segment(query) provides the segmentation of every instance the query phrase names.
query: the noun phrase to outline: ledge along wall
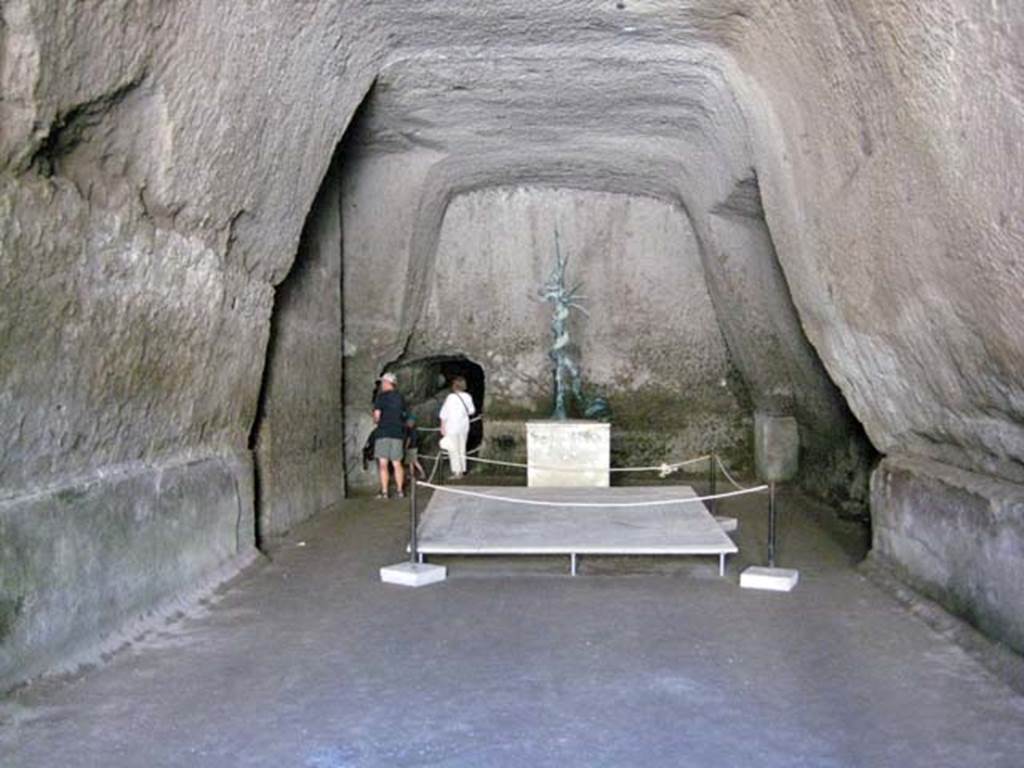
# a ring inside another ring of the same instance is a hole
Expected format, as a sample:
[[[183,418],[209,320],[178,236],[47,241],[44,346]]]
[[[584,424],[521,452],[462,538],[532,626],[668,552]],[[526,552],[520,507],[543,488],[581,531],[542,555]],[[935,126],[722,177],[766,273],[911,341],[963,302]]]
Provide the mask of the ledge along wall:
[[[940,601],[990,635],[1000,638],[1013,648],[1024,649],[1024,487],[929,460],[892,457],[883,460],[872,477],[873,539],[872,556],[895,565],[899,574],[924,593]]]

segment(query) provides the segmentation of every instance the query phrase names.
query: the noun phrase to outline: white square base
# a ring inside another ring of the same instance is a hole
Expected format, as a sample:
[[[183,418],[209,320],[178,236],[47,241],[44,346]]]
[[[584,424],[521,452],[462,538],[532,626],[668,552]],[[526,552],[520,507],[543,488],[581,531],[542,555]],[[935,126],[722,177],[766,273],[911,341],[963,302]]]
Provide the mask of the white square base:
[[[738,530],[738,519],[733,517],[723,516],[715,516],[715,519],[724,532],[734,532]]]
[[[745,569],[740,575],[740,586],[744,588],[774,591],[789,592],[796,586],[799,576],[799,571],[792,569],[752,566]]]
[[[383,582],[413,587],[418,587],[446,580],[446,567],[432,564],[403,562],[380,568],[380,577]]]

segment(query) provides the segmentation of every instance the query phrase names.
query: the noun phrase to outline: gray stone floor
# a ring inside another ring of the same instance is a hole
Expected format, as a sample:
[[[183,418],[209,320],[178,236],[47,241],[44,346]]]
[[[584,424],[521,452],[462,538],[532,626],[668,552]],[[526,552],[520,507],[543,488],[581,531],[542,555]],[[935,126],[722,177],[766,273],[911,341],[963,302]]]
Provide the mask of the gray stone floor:
[[[24,688],[0,703],[0,764],[7,766],[584,766],[1024,766],[1024,700],[965,653],[859,574],[853,567],[863,551],[855,530],[826,535],[806,501],[785,497],[781,564],[801,568],[801,583],[791,595],[740,591],[737,568],[760,558],[764,508],[760,501],[731,501],[719,511],[740,517],[740,555],[731,558],[727,579],[718,579],[716,558],[669,559],[625,558],[584,560],[579,578],[568,577],[565,559],[449,559],[450,579],[442,584],[415,590],[381,584],[376,568],[402,558],[406,509],[397,502],[354,500],[296,530],[272,552],[272,559],[233,581],[200,615],[176,621],[123,649],[102,667]]]

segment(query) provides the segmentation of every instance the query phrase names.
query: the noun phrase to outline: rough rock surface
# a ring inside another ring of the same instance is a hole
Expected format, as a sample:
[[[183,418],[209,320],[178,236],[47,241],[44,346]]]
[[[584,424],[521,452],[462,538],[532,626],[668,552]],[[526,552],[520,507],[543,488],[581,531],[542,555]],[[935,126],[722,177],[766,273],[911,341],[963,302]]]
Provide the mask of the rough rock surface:
[[[583,311],[570,314],[569,326],[586,386],[608,393],[654,391],[671,400],[713,404],[720,399],[722,411],[738,409],[737,400],[720,386],[721,381],[735,376],[704,280],[697,244],[685,215],[660,201],[620,195],[522,188],[472,193],[453,200],[443,223],[423,310],[406,354],[427,356],[455,349],[485,363],[488,397],[499,409],[519,406],[528,412],[542,402],[540,415],[547,415],[552,397],[549,359],[552,306],[537,297],[554,264],[556,229],[562,254],[567,257],[567,284],[582,283]]]
[[[128,466],[156,480],[165,467],[245,457],[263,378],[275,287],[285,279],[335,148],[375,82],[340,158],[345,281],[360,273],[388,275],[360,296],[345,288],[345,395],[349,435],[364,433],[369,382],[382,364],[400,357],[423,312],[449,206],[466,194],[492,187],[550,188],[653,198],[686,212],[723,340],[755,407],[797,415],[812,475],[833,488],[863,474],[868,448],[858,429],[885,455],[928,459],[1013,484],[1024,483],[1024,330],[1018,308],[1024,273],[1024,5],[971,0],[884,2],[765,0],[565,0],[528,8],[517,2],[359,2],[257,3],[7,0],[0,10],[0,515],[7,526],[30,503],[88,487],[117,499],[119,474]],[[31,599],[8,579],[31,559],[21,548],[4,558],[3,605]],[[17,618],[0,623],[0,649],[24,637]],[[189,547],[166,543],[168,557],[185,557]],[[123,581],[150,577],[125,565]]]
[[[887,457],[872,476],[874,556],[898,564],[901,574],[924,593],[943,599],[952,610],[989,633],[1004,639],[1012,647],[1024,649],[1024,557],[1024,488],[928,460]]]
[[[257,534],[259,541],[282,534],[298,522],[338,504],[344,498],[343,451],[341,269],[342,253],[338,164],[333,164],[308,216],[294,266],[276,292],[260,404],[250,437],[255,449],[258,511]]]
[[[117,628],[188,592],[211,577],[232,575],[232,568],[249,561],[253,550],[252,482],[247,464],[238,460],[212,459],[164,465],[158,469],[124,468],[101,479],[54,492],[0,502],[0,653],[0,690],[72,659],[86,659]]]

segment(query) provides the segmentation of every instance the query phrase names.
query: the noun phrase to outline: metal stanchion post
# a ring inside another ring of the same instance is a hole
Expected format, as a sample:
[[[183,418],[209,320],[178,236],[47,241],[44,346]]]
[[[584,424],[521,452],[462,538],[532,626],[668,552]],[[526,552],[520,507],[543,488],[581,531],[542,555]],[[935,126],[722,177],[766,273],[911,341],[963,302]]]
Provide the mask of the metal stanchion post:
[[[415,469],[413,468],[411,479],[409,496],[410,500],[410,562],[415,564],[418,560],[418,549],[417,530],[418,526],[417,513],[417,481],[415,475]]]
[[[758,477],[768,485],[767,566],[750,566],[741,573],[740,586],[745,588],[787,592],[795,588],[799,580],[799,570],[791,568],[776,567],[778,517],[777,512],[776,483],[791,480],[795,475],[798,467],[799,451],[799,425],[794,417],[756,411],[754,421],[754,451],[755,465]]]
[[[446,566],[422,563],[418,545],[417,481],[413,473],[409,491],[410,509],[410,530],[409,561],[380,568],[381,580],[387,583],[397,584],[405,586],[417,587],[441,581],[446,578]]]
[[[712,452],[709,459],[708,482],[710,496],[716,495],[716,454]],[[708,499],[708,507],[711,514],[715,514],[716,499]]]

